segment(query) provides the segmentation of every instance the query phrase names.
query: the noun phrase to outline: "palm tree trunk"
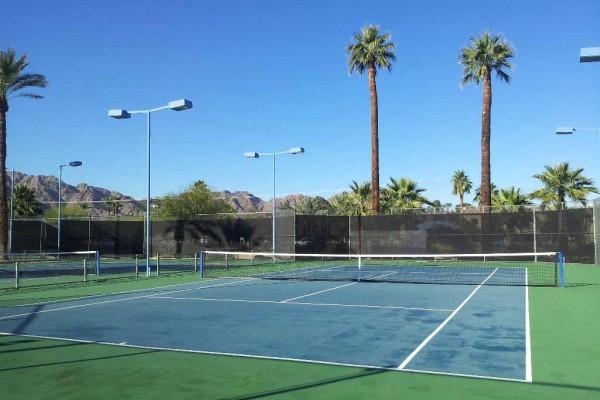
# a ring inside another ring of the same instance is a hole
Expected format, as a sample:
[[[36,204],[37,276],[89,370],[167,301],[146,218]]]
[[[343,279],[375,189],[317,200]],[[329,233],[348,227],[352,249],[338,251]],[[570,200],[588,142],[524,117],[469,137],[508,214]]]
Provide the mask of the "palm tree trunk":
[[[494,251],[493,246],[493,237],[489,234],[492,230],[491,209],[491,179],[490,156],[491,117],[492,90],[491,83],[491,77],[489,71],[484,78],[483,100],[482,113],[481,164],[481,177],[480,204],[483,208],[482,223],[482,248],[485,253],[490,253]]]
[[[8,110],[8,105],[3,103],[0,107],[0,254],[4,260],[7,258],[6,254],[8,251],[8,230],[9,226],[8,219],[8,203],[6,187],[6,113]]]
[[[464,207],[464,196],[461,192],[459,195],[460,211],[462,214]]]
[[[369,84],[371,108],[371,140],[372,150],[371,157],[372,161],[371,170],[371,178],[372,200],[371,205],[372,211],[372,215],[379,215],[379,197],[380,193],[379,186],[379,151],[378,128],[378,100],[376,84],[376,69],[374,64],[369,66]]]
[[[484,78],[483,97],[481,139],[481,181],[480,206],[484,207],[483,213],[491,213],[491,173],[490,150],[491,128],[492,87],[490,74],[488,73]]]

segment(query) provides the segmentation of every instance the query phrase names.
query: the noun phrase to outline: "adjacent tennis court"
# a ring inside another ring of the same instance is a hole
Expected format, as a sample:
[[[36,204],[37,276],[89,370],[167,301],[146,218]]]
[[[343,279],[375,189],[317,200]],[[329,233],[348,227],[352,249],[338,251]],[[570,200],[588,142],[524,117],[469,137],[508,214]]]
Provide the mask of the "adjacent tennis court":
[[[274,359],[349,366],[526,381],[532,381],[527,302],[527,287],[468,285],[427,285],[391,283],[279,280],[239,278],[208,280],[170,287],[0,309],[0,333],[148,348]],[[498,269],[489,272],[480,283],[493,278]]]

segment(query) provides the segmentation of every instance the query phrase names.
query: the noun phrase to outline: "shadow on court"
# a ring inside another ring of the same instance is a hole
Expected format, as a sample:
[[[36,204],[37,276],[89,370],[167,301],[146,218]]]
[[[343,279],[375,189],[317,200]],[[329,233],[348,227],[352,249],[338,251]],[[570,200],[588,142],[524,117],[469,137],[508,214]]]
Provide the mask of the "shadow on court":
[[[219,400],[250,400],[266,398],[277,395],[283,395],[291,393],[315,388],[327,385],[341,383],[352,380],[365,378],[377,375],[388,374],[412,374],[413,372],[406,371],[401,372],[386,370],[366,369],[362,369],[355,373],[338,377],[325,379],[287,387],[271,390],[254,393],[240,396],[219,398]],[[543,387],[565,389],[590,392],[600,392],[600,387],[594,386],[578,385],[562,383],[542,382],[534,382],[531,384],[514,382],[510,383],[506,382],[503,384],[518,385],[524,385],[524,390],[527,387]],[[482,379],[466,377],[462,377],[458,379],[476,382],[481,382]]]
[[[107,356],[80,358],[71,360],[42,363],[31,365],[4,368],[0,368],[0,372],[3,372],[19,370],[26,370],[34,368],[73,364],[85,362],[92,362],[104,360],[108,360],[134,356],[144,355],[161,352],[158,350],[138,350],[134,351],[130,349],[130,352],[122,354],[116,354]],[[0,354],[13,353],[17,352],[32,351],[54,349],[62,349],[80,346],[89,346],[90,343],[78,342],[76,343],[67,343],[48,346],[38,346],[27,348],[23,348],[11,349],[0,351]],[[36,342],[36,340],[16,340],[2,345],[19,345],[31,342]]]
[[[300,391],[330,384],[333,384],[380,374],[391,373],[399,373],[395,371],[371,369],[361,369],[356,373],[333,378],[325,379],[298,385],[295,385],[283,388],[266,391],[245,395],[233,397],[220,398],[220,400],[248,400],[259,399],[277,395],[285,394]]]

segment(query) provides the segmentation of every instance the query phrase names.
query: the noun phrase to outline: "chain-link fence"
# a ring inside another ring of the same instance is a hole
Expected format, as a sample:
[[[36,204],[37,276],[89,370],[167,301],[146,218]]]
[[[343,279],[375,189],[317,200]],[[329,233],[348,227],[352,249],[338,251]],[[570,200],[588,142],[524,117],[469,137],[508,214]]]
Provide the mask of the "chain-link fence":
[[[372,216],[331,216],[297,215],[292,211],[278,211],[276,218],[276,251],[289,253],[396,254],[499,253],[508,252],[535,252],[562,251],[569,262],[594,263],[600,258],[600,201],[596,200],[591,208],[544,209],[537,207],[520,208],[516,210],[487,213],[476,212],[420,213]],[[152,243],[151,254],[192,254],[201,250],[272,251],[273,221],[270,212],[253,215],[221,214],[201,217],[193,220],[152,220]],[[145,254],[145,225],[143,220],[85,218],[81,219],[64,219],[61,223],[61,251],[93,250],[105,255]],[[13,252],[34,252],[57,251],[57,224],[54,219],[14,220],[12,248]]]

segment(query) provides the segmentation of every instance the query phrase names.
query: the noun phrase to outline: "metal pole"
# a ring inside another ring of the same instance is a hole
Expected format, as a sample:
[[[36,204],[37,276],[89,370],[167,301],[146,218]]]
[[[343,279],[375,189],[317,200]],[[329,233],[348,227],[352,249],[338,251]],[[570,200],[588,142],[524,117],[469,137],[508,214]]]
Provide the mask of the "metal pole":
[[[536,219],[535,206],[532,207],[533,215],[533,247],[534,253],[536,253],[534,257],[535,258],[534,261],[537,262],[537,238]]]
[[[273,193],[272,210],[273,214],[272,219],[272,246],[273,260],[275,259],[276,245],[276,207],[275,203],[276,197],[276,164],[275,160],[277,155],[273,154]]]
[[[151,160],[150,156],[151,152],[151,113],[149,109],[147,112],[147,193],[146,216],[146,276],[150,278],[150,263],[151,241],[151,218],[150,214],[151,202],[150,198],[151,188],[150,176],[151,166]]]
[[[11,256],[12,250],[13,227],[14,211],[14,169],[12,169],[11,172],[11,198],[10,196],[11,202],[10,211],[9,232],[9,236],[8,247],[9,257]]]
[[[59,167],[58,200],[58,216],[57,237],[57,252],[60,253],[61,243],[61,189],[62,173],[62,169],[64,165],[60,165]]]

